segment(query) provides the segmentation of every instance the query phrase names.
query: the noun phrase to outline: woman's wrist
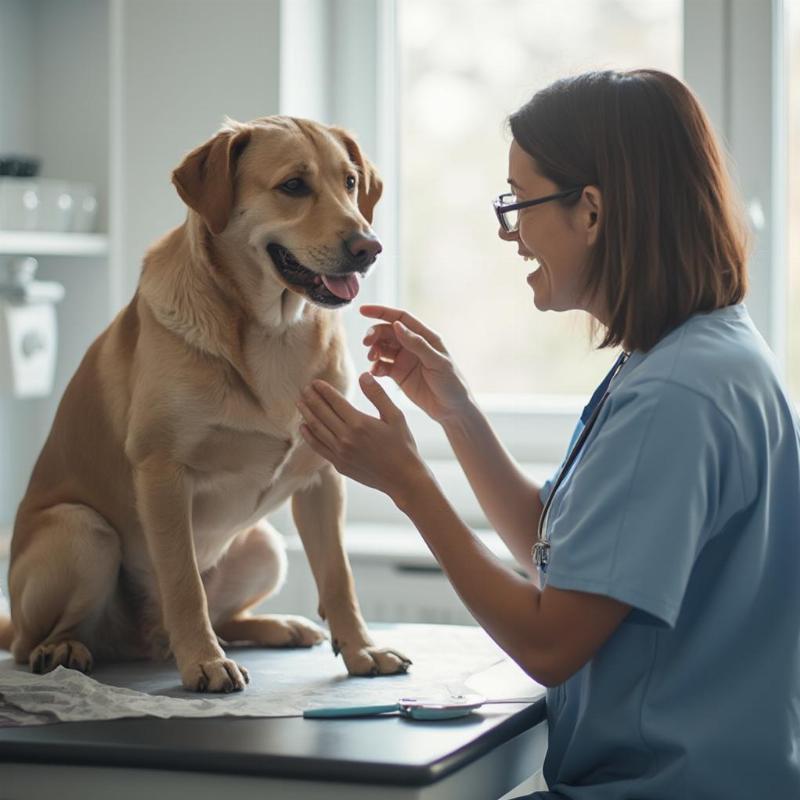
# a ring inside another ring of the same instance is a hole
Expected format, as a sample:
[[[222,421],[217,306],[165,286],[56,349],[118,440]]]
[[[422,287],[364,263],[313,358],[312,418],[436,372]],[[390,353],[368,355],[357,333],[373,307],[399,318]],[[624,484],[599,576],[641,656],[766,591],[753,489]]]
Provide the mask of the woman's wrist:
[[[474,399],[470,396],[461,408],[454,412],[438,420],[444,431],[448,439],[452,441],[452,436],[465,433],[469,428],[474,420],[481,417],[482,413]]]
[[[410,516],[416,502],[422,501],[430,489],[437,486],[435,478],[425,463],[421,459],[397,485],[390,495],[392,500],[400,511]]]

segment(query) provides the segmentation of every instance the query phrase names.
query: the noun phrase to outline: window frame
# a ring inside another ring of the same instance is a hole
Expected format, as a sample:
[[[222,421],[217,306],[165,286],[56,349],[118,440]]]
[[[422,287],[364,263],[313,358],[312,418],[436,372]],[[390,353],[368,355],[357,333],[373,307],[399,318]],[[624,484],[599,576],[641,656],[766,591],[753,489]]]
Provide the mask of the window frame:
[[[726,148],[732,173],[741,193],[752,234],[752,247],[749,260],[750,288],[745,301],[751,316],[775,355],[779,370],[785,374],[787,330],[786,323],[788,177],[788,60],[786,11],[783,0],[684,0],[684,78],[701,100]]]

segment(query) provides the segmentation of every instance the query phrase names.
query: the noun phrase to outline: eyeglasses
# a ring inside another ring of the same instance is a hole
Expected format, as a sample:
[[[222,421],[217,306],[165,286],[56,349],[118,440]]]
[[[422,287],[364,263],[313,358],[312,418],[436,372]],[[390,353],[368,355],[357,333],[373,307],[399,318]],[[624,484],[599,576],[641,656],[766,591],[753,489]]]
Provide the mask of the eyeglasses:
[[[505,193],[498,196],[492,203],[499,222],[505,232],[510,233],[517,231],[519,224],[519,210],[569,196],[583,191],[584,186],[579,186],[536,199],[518,202],[514,193]]]

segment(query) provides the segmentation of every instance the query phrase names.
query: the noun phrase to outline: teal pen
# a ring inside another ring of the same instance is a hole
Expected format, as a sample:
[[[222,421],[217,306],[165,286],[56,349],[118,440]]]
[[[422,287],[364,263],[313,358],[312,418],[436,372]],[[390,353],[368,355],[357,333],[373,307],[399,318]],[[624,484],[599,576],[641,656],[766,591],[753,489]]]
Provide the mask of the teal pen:
[[[393,704],[343,707],[324,707],[308,709],[303,712],[303,718],[342,718],[364,716],[370,716],[400,711],[402,706],[398,703]]]

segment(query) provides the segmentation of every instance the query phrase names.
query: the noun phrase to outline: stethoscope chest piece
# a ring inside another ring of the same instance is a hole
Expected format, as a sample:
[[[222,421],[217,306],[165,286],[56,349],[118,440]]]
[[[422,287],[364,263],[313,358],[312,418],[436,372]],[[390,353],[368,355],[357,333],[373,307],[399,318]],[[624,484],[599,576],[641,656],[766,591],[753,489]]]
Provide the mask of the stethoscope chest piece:
[[[532,552],[533,561],[535,565],[540,571],[545,572],[549,561],[549,555],[550,545],[549,541],[541,539],[534,544]]]

